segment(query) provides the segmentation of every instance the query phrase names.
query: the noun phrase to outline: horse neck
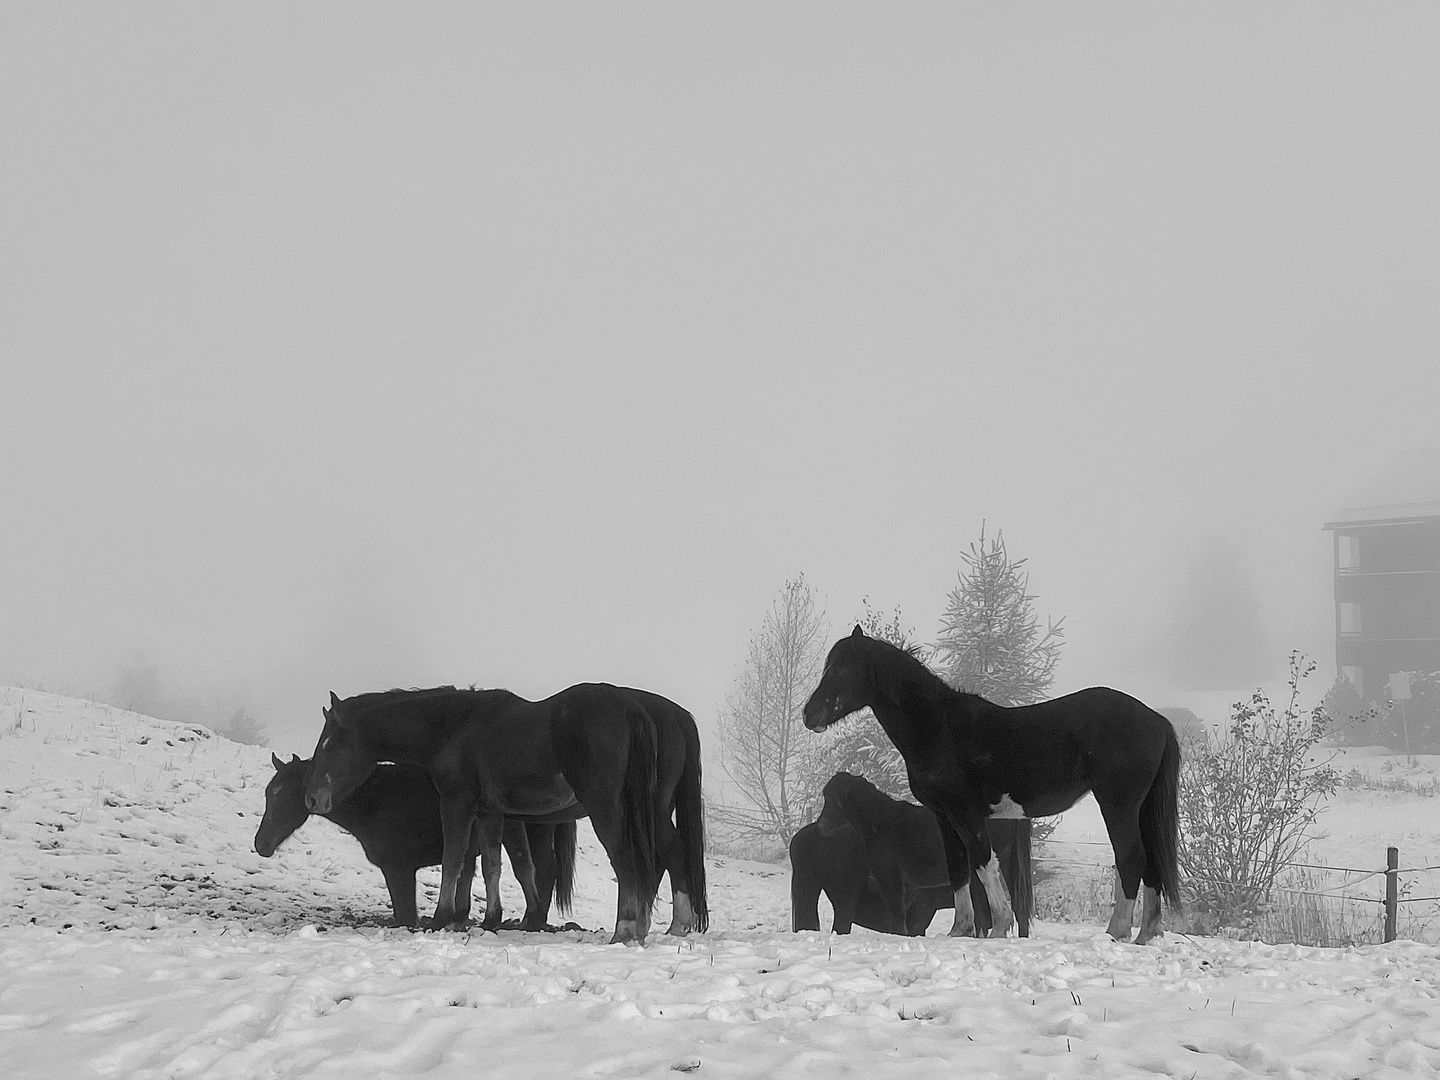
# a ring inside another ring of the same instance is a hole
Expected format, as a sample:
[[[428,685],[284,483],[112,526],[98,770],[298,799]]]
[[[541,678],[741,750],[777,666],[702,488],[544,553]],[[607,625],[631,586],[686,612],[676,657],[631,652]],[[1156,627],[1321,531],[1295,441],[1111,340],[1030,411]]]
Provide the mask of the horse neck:
[[[861,831],[872,835],[891,824],[902,805],[876,789],[867,793],[859,800],[861,813],[856,818],[856,827],[860,828],[859,821],[863,820],[865,826]]]
[[[376,754],[378,760],[388,760],[403,763],[424,765],[444,738],[448,737],[450,726],[433,715],[417,716],[413,707],[394,710],[381,708],[371,709],[361,713],[355,720],[355,729],[366,747]],[[395,719],[395,711],[401,714]]]
[[[374,808],[367,801],[357,797],[353,793],[342,802],[333,806],[331,811],[322,816],[351,835],[368,840],[368,827],[374,816]]]
[[[885,732],[907,761],[915,754],[922,760],[949,721],[968,722],[974,710],[968,706],[971,696],[955,693],[928,672],[904,673],[874,681],[871,708]]]

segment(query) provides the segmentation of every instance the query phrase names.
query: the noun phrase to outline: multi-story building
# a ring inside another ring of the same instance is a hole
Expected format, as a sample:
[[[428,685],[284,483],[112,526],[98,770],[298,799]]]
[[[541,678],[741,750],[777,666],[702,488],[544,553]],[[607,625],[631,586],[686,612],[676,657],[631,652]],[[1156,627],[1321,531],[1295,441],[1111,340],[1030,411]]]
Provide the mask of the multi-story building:
[[[1336,659],[1339,675],[1349,679],[1364,700],[1386,700],[1388,675],[1399,672],[1440,672],[1440,451],[1414,451],[1392,458],[1383,471],[1350,505],[1334,512],[1322,528],[1333,531]]]

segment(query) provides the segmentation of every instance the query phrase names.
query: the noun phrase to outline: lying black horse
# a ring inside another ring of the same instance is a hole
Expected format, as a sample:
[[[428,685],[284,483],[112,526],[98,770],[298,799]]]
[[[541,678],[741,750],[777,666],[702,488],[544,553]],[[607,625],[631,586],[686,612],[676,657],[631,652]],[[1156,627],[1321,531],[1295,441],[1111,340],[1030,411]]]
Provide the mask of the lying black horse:
[[[969,935],[975,926],[967,882],[973,872],[979,874],[995,917],[994,936],[1004,935],[1011,922],[1010,907],[983,824],[990,816],[1049,816],[1063,812],[1089,791],[1101,809],[1115,854],[1120,888],[1108,929],[1112,937],[1128,941],[1141,882],[1146,892],[1138,943],[1162,934],[1160,895],[1175,907],[1180,904],[1178,862],[1178,799],[1179,745],[1169,720],[1130,696],[1108,688],[1092,688],[1036,705],[1006,708],[952,689],[909,652],[865,635],[858,625],[831,648],[819,684],[803,708],[806,726],[817,731],[868,705],[906,762],[911,791],[935,813],[941,831],[957,916],[951,934]]]
[[[367,781],[324,816],[357,838],[369,862],[381,869],[386,883],[396,924],[417,927],[416,870],[440,864],[444,849],[438,798],[426,772],[413,766],[379,765]],[[546,824],[506,821],[502,838],[514,873],[527,895],[538,897],[536,906],[527,908],[520,930],[546,930],[552,893],[561,912],[570,911],[576,843],[575,823]],[[276,773],[267,786],[265,812],[254,838],[255,851],[268,859],[311,815],[305,804],[305,785],[310,763],[295,756],[288,763],[271,754]],[[457,892],[457,907],[468,913],[478,837],[466,855]]]
[[[395,691],[342,702],[333,693],[307,785],[307,806],[322,813],[359,785],[382,759],[425,767],[439,795],[444,841],[441,890],[434,921],[437,927],[457,923],[456,886],[473,829],[480,829],[482,851],[498,849],[500,824],[507,818],[568,822],[588,814],[617,874],[617,918],[612,943],[644,939],[662,866],[657,848],[658,819],[672,808],[659,802],[664,791],[673,799],[690,790],[691,748],[681,744],[678,754],[658,752],[658,732],[680,730],[676,725],[657,724],[632,693],[606,684],[578,684],[536,703],[504,690]],[[487,911],[482,927],[499,925],[498,891],[487,884]],[[659,763],[681,762],[674,778],[657,778]],[[677,901],[676,912],[696,918],[705,907]],[[693,786],[698,800],[698,739],[693,747]],[[677,830],[699,840],[698,801],[693,828]],[[698,853],[689,865],[702,867]]]
[[[953,907],[942,839],[933,814],[922,806],[889,797],[864,778],[842,771],[826,782],[824,806],[819,820],[800,829],[789,844],[792,866],[792,930],[819,930],[818,897],[823,890],[833,907],[835,933],[849,933],[853,922],[884,933],[924,936],[937,910]],[[1011,896],[1021,936],[1028,936],[1033,897],[1028,850],[1029,822],[992,819],[986,825]],[[978,931],[991,927],[988,902],[977,878],[972,876],[969,885]]]

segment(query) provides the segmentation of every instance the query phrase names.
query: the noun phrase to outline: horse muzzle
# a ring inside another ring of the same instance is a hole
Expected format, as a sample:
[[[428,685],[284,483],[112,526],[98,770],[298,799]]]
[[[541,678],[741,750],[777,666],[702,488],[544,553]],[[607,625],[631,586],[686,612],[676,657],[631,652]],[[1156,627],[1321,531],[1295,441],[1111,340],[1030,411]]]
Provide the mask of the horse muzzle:
[[[331,811],[333,804],[332,790],[328,787],[323,787],[312,793],[306,793],[306,807],[312,813],[324,815]]]
[[[833,708],[827,708],[821,704],[817,704],[813,700],[804,707],[802,715],[804,724],[808,730],[819,731],[829,726],[833,721]]]

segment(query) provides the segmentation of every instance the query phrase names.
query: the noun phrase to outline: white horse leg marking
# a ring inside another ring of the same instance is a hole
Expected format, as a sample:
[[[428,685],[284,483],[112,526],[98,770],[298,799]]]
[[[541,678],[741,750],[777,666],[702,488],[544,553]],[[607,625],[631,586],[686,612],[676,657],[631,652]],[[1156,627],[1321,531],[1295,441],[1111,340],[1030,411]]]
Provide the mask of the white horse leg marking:
[[[686,936],[693,929],[695,922],[694,910],[687,893],[676,888],[673,892],[673,919],[667,933],[676,936]]]
[[[993,851],[989,862],[977,872],[985,890],[992,914],[992,926],[990,937],[1004,937],[1014,924],[1013,909],[1009,899],[1008,890],[999,869],[998,856]]]
[[[1141,892],[1142,904],[1141,929],[1136,938],[1136,944],[1143,944],[1155,938],[1163,935],[1163,929],[1160,893],[1146,884]]]
[[[1000,801],[992,805],[990,816],[994,818],[1013,820],[1023,819],[1027,816],[1021,806],[1013,802],[1009,794],[1005,793],[1001,796]]]
[[[966,937],[973,936],[975,928],[974,910],[967,882],[965,886],[955,892],[955,920],[948,936],[957,936]]]
[[[1114,881],[1114,905],[1107,931],[1112,938],[1121,941],[1129,941],[1133,927],[1135,900],[1125,897],[1117,869]]]

